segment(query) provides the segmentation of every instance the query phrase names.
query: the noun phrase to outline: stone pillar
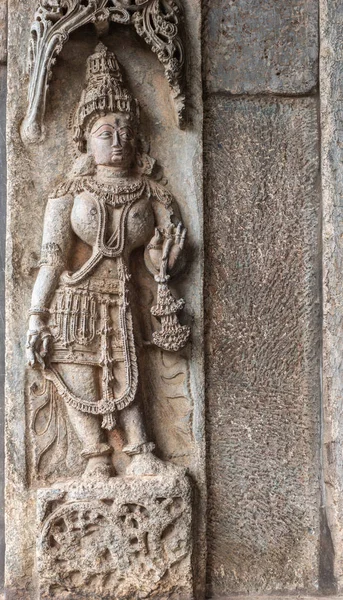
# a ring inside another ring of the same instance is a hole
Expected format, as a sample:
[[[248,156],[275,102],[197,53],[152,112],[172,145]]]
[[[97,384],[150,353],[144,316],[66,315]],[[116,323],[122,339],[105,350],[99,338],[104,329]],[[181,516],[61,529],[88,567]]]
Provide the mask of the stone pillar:
[[[343,85],[342,60],[343,11],[341,3],[334,0],[321,0],[320,5],[320,102],[322,174],[323,212],[323,458],[325,489],[325,502],[327,509],[328,528],[332,539],[331,552],[333,563],[333,573],[339,594],[343,589],[343,465],[342,461],[343,437],[342,402],[343,389],[342,366],[343,344],[342,307],[343,281],[342,277],[343,243],[343,190],[342,151]]]
[[[184,0],[180,12],[172,1],[166,15],[158,0],[143,2],[102,0],[61,2],[57,0],[9,0],[8,93],[7,360],[6,418],[6,517],[7,521],[6,598],[13,600],[138,598],[190,600],[204,596],[205,558],[205,484],[202,286],[202,104],[200,38],[201,12],[198,0]]]
[[[208,561],[208,596],[224,596],[231,593],[254,593],[305,590],[310,594],[318,589],[321,490],[320,478],[320,197],[317,96],[318,8],[316,0],[293,0],[286,2],[251,0],[212,0],[205,3],[205,29],[204,48],[206,99],[205,155],[206,245],[207,417],[209,488]]]
[[[1,217],[0,226],[1,230],[0,237],[1,241],[0,262],[1,266],[0,273],[0,287],[1,291],[0,300],[1,321],[0,328],[0,332],[2,341],[0,345],[0,363],[1,367],[0,388],[0,403],[3,408],[6,400],[4,399],[5,345],[5,320],[4,316],[5,310],[5,250],[6,228],[6,100],[7,78],[7,1],[5,0],[0,5],[1,24],[0,27],[0,103],[2,107],[0,115],[0,209]],[[0,590],[3,590],[4,580],[4,565],[5,543],[4,520],[4,444],[2,440],[0,451],[1,462],[0,471],[0,554],[2,558],[0,565]],[[4,440],[4,411],[2,407],[0,414],[0,423],[1,439]]]

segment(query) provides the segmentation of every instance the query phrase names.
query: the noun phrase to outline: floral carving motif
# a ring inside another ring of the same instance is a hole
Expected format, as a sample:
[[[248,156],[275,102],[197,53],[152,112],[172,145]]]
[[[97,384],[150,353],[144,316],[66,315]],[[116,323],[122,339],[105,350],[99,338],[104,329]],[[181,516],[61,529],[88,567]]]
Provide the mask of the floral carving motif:
[[[41,506],[43,521],[39,524],[40,532],[38,547],[38,570],[40,578],[41,598],[53,598],[55,593],[78,593],[81,588],[94,599],[112,594],[117,598],[158,597],[169,587],[175,576],[174,569],[178,570],[178,583],[181,590],[184,583],[184,568],[189,566],[191,545],[190,524],[190,489],[186,478],[180,480],[170,479],[162,484],[157,480],[142,488],[136,479],[126,486],[102,486],[100,499],[93,498],[87,489],[76,489],[67,495],[59,490],[53,490],[54,500],[40,498],[38,514]],[[48,496],[52,492],[48,490],[40,494]]]
[[[30,389],[31,409],[31,426],[33,435],[35,440],[34,449],[34,470],[39,474],[41,460],[46,453],[55,445],[59,438],[60,444],[64,436],[63,431],[65,428],[65,423],[61,414],[60,408],[57,396],[56,390],[49,381],[45,380],[40,388],[37,384],[32,384]],[[47,413],[45,416],[44,411]]]
[[[133,22],[137,32],[151,47],[164,67],[166,76],[170,85],[174,99],[178,120],[181,125],[184,122],[185,98],[183,87],[183,77],[184,55],[183,46],[179,34],[180,9],[177,3],[173,0],[154,0],[141,12],[136,12],[133,16]]]

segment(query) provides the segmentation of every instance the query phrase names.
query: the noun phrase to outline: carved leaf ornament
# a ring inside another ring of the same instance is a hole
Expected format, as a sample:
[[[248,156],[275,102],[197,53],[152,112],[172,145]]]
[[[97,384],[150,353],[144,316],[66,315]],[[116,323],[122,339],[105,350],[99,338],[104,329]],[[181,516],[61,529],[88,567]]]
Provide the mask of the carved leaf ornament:
[[[101,26],[110,22],[132,25],[138,34],[151,48],[163,65],[173,98],[178,124],[181,128],[184,124],[185,96],[183,86],[183,77],[184,55],[182,43],[179,34],[179,25],[181,14],[179,5],[173,0],[40,0],[31,28],[28,60],[29,84],[27,112],[21,128],[23,141],[32,143],[41,141],[44,137],[44,120],[46,96],[56,57],[61,51],[71,32],[88,23],[93,23],[101,30]]]

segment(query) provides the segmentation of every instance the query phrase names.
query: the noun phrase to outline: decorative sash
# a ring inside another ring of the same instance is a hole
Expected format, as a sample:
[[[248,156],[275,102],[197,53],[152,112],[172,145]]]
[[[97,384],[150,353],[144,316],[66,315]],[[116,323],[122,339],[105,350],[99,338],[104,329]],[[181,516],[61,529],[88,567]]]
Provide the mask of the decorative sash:
[[[125,372],[125,388],[123,392],[119,397],[115,397],[113,391],[111,384],[113,377],[112,369],[113,367],[113,360],[110,346],[109,323],[110,318],[109,311],[109,301],[102,305],[103,314],[101,319],[104,325],[101,335],[102,353],[103,385],[104,391],[102,399],[99,401],[86,400],[77,396],[71,392],[61,376],[52,365],[45,369],[44,374],[47,379],[53,382],[59,394],[63,397],[67,404],[82,412],[103,416],[102,427],[111,431],[116,425],[116,412],[128,406],[134,399],[137,392],[138,384],[138,370],[137,359],[134,340],[132,318],[131,311],[126,303],[119,309],[120,323],[124,352]]]

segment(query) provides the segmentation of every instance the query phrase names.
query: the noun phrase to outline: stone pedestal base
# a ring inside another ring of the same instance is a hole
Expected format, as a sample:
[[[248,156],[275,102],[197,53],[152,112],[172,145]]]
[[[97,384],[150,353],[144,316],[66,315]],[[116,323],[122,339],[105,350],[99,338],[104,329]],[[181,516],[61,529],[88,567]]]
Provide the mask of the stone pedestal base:
[[[190,482],[186,476],[166,476],[115,478],[102,482],[63,484],[37,490],[37,519],[38,523],[37,560],[40,599],[77,600],[141,599],[146,598],[189,600],[193,598],[191,556],[192,552],[191,525],[192,518]]]

